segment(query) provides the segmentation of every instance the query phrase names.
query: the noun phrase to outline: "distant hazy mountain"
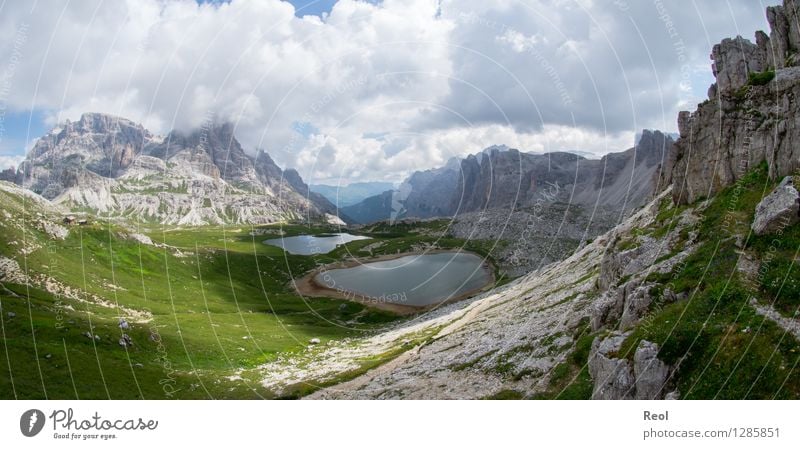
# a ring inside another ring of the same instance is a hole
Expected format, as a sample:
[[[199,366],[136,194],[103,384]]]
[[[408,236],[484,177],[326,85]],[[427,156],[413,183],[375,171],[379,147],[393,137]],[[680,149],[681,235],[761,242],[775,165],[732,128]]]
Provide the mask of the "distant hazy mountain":
[[[320,194],[336,205],[340,208],[358,203],[369,197],[377,195],[394,188],[393,183],[383,182],[357,182],[345,186],[320,184],[313,184],[309,186],[310,190]]]
[[[597,205],[623,214],[645,203],[655,190],[662,161],[673,144],[673,138],[658,131],[644,130],[638,137],[636,146],[623,152],[608,154],[599,159],[588,159],[573,152],[560,152],[541,154],[524,153],[504,146],[495,146],[460,160],[454,158],[444,167],[414,173],[396,190],[379,195],[343,209],[344,213],[362,223],[401,218],[424,218],[453,216],[485,209],[512,209],[560,202],[590,206]]]
[[[140,125],[126,119],[103,114],[86,113],[76,122],[67,121],[40,138],[16,173],[13,181],[65,207],[118,217],[169,224],[194,225],[232,223],[260,224],[286,220],[310,220],[338,222],[336,207],[320,195],[310,193],[295,171],[280,169],[267,154],[261,151],[255,158],[247,155],[233,134],[233,126],[228,123],[211,123],[201,129],[188,133],[174,131],[165,137],[156,136]]]

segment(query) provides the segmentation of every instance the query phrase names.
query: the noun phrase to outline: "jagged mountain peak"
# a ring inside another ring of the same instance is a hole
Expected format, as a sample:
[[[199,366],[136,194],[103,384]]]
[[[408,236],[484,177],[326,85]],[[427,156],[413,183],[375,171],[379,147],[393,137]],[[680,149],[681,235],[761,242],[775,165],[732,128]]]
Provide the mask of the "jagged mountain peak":
[[[15,174],[14,181],[45,197],[68,207],[93,210],[99,213],[135,216],[139,219],[174,224],[198,225],[231,222],[256,224],[304,218],[308,220],[329,220],[337,209],[321,196],[308,194],[308,188],[296,172],[289,172],[286,180],[284,173],[264,151],[253,157],[248,155],[235,136],[235,126],[228,122],[210,122],[201,128],[189,131],[172,131],[164,138],[155,136],[141,125],[125,118],[99,113],[85,113],[77,122],[66,121],[40,139]]]
[[[72,125],[81,130],[95,132],[107,132],[111,130],[117,130],[126,127],[130,127],[144,129],[143,125],[123,117],[106,113],[92,112],[82,113],[78,121],[72,123],[68,118],[65,122]]]
[[[589,159],[573,152],[558,151],[541,154],[524,152],[505,145],[494,145],[462,159],[451,159],[445,167],[413,172],[390,197],[395,201],[390,208],[385,194],[365,199],[363,203],[343,208],[344,212],[359,221],[367,223],[387,219],[397,213],[396,202],[403,205],[402,216],[419,218],[446,217],[489,209],[515,209],[519,207],[531,207],[546,196],[552,201],[570,202],[577,205],[600,206],[616,211],[623,215],[642,205],[655,193],[657,176],[664,155],[672,145],[672,139],[659,131],[643,130],[637,146],[622,152],[609,154],[600,159]]]

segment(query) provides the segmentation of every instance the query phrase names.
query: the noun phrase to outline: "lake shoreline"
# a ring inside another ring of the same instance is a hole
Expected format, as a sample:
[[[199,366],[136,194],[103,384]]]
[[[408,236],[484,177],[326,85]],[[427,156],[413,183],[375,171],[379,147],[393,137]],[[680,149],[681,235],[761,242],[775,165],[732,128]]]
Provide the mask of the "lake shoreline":
[[[496,283],[495,270],[491,263],[482,256],[471,251],[447,249],[435,249],[422,252],[408,252],[376,256],[365,259],[351,259],[336,262],[319,267],[299,278],[292,281],[295,290],[300,296],[321,297],[346,300],[359,303],[372,308],[390,312],[403,316],[411,315],[431,310],[444,305],[451,304],[466,299],[489,289]],[[352,268],[356,266],[397,259],[409,256],[417,256],[442,253],[460,253],[474,255],[482,260],[482,267],[486,268],[489,276],[489,281],[479,288],[472,289],[461,294],[438,303],[418,306],[384,301],[379,301],[372,297],[358,292],[344,290],[330,287],[321,283],[315,279],[317,275],[330,270]]]
[[[333,251],[341,246],[354,241],[369,240],[374,238],[367,236],[350,234],[345,232],[338,233],[326,233],[315,235],[302,234],[293,236],[281,236],[260,241],[262,244],[279,248],[289,254],[304,256],[323,255]]]

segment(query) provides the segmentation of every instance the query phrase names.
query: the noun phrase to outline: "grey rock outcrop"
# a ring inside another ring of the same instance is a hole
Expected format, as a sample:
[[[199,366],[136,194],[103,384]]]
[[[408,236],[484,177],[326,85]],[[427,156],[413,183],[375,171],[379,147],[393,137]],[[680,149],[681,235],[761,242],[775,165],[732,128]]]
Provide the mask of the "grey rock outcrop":
[[[600,272],[597,280],[598,288],[602,291],[606,291],[617,283],[621,276],[622,271],[624,267],[621,254],[613,249],[613,245],[615,245],[618,238],[615,234],[611,240],[612,244],[610,247],[607,247],[600,264]]]
[[[613,334],[605,339],[597,338],[593,342],[588,363],[589,371],[594,383],[592,399],[609,399],[613,400],[634,398],[635,378],[630,361],[624,358],[617,358],[616,355],[628,334]]]
[[[624,290],[612,290],[604,293],[592,306],[590,318],[591,331],[595,332],[611,324],[617,323],[621,317],[624,306]]]
[[[593,343],[588,363],[590,374],[593,380],[593,390],[592,399],[610,400],[629,399],[651,400],[664,398],[666,393],[665,388],[670,377],[671,368],[657,357],[659,349],[657,344],[644,340],[640,342],[633,356],[633,362],[627,359],[624,354],[619,354],[623,343],[629,334],[625,333],[614,333],[605,338],[596,338]]]
[[[786,176],[782,181],[777,188],[759,202],[756,208],[754,220],[752,224],[752,228],[756,235],[761,235],[772,233],[786,227],[800,222],[800,194],[794,185],[792,177]]]
[[[17,178],[17,172],[16,168],[8,168],[1,171],[0,172],[0,181],[5,181],[15,183]]]
[[[65,189],[80,183],[85,178],[84,170],[105,177],[116,177],[129,167],[136,155],[140,154],[145,146],[154,142],[154,136],[140,125],[129,120],[104,114],[86,113],[76,122],[67,121],[38,140],[18,169],[17,183],[52,200]]]
[[[647,314],[654,299],[649,291],[652,284],[641,284],[636,280],[632,280],[617,288],[613,288],[603,293],[599,300],[593,304],[590,321],[592,332],[611,326],[624,331],[633,327]]]
[[[664,398],[664,388],[670,376],[670,367],[657,358],[659,348],[657,344],[643,340],[642,339],[634,355],[635,398],[641,400],[649,400]]]
[[[656,239],[654,236],[635,232],[635,228],[619,226],[609,235],[599,267],[599,272],[596,279],[598,298],[592,305],[590,311],[590,325],[593,332],[604,329],[625,331],[653,317],[651,312],[655,312],[665,305],[685,299],[686,293],[677,294],[667,287],[661,291],[652,289],[656,285],[648,279],[648,275],[656,273],[670,273],[690,255],[696,246],[691,236],[691,230],[697,225],[699,218],[688,209],[671,217],[671,231]],[[660,201],[669,198],[671,190],[667,189],[656,198]],[[647,212],[655,215],[659,211],[651,205]]]
[[[634,326],[641,318],[645,316],[653,302],[653,298],[649,291],[653,284],[636,285],[638,283],[629,283],[623,289],[625,296],[623,310],[622,314],[620,318],[619,327],[622,330],[627,330]]]
[[[664,398],[666,400],[679,400],[680,398],[680,393],[677,389],[666,394]]]
[[[748,83],[750,73],[764,71],[766,67],[766,62],[763,54],[757,45],[738,35],[735,39],[728,38],[713,47],[711,57],[713,61],[712,70],[716,80],[716,88],[720,91],[728,91],[740,88]]]
[[[787,66],[793,65],[793,56],[796,55],[800,46],[800,25],[798,22],[798,8],[796,0],[784,0],[783,6],[772,6],[767,8],[767,19],[771,29],[770,37],[769,41],[773,47],[771,54],[773,54],[773,65],[777,68],[783,68]]]
[[[800,168],[800,148],[796,144],[800,139],[800,130],[794,117],[800,116],[800,73],[796,56],[800,44],[798,7],[795,0],[784,0],[783,5],[768,8],[767,15],[771,30],[770,36],[763,32],[756,33],[756,45],[740,37],[725,40],[714,48],[712,55],[717,81],[710,91],[710,98],[691,113],[683,112],[678,116],[679,139],[666,159],[660,186],[673,185],[673,198],[676,203],[687,204],[715,194],[724,188],[733,184],[759,163],[767,162],[770,177],[774,179],[791,174]],[[750,83],[750,74],[759,74],[759,80]],[[773,80],[766,71],[775,71]]]

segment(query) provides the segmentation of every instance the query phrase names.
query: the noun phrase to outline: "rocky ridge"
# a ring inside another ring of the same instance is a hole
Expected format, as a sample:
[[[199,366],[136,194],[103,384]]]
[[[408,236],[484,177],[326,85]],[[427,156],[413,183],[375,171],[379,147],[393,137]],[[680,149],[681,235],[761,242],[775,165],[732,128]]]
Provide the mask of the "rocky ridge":
[[[615,211],[622,217],[646,203],[654,194],[663,160],[673,143],[671,137],[658,131],[644,130],[634,147],[623,152],[609,154],[598,160],[586,158],[577,154],[561,152],[538,154],[527,153],[503,146],[495,146],[460,160],[452,158],[444,167],[414,173],[395,191],[387,192],[344,209],[363,223],[404,218],[450,217],[493,209],[510,210],[560,202],[590,208],[602,208]]]
[[[110,218],[117,217],[175,225],[199,225],[232,223],[259,224],[296,219],[308,219],[340,223],[336,208],[320,195],[310,192],[294,170],[282,171],[264,151],[253,157],[247,155],[234,136],[233,125],[226,123],[210,123],[201,129],[188,133],[174,131],[165,137],[155,136],[143,127],[126,119],[103,114],[86,113],[76,122],[66,122],[39,139],[15,174],[15,182],[67,208],[93,212]]]
[[[800,107],[797,101],[800,96],[800,61],[797,56],[800,46],[798,6],[796,0],[784,0],[783,5],[767,8],[767,17],[771,30],[769,36],[762,31],[756,32],[756,44],[740,36],[733,39],[726,39],[714,47],[711,55],[716,82],[709,88],[709,99],[699,105],[695,112],[681,112],[678,119],[680,137],[668,156],[660,186],[675,185],[673,193],[676,203],[687,204],[714,195],[723,188],[734,183],[762,161],[766,161],[771,179],[794,174],[800,167],[800,151],[796,144],[800,139]]]

